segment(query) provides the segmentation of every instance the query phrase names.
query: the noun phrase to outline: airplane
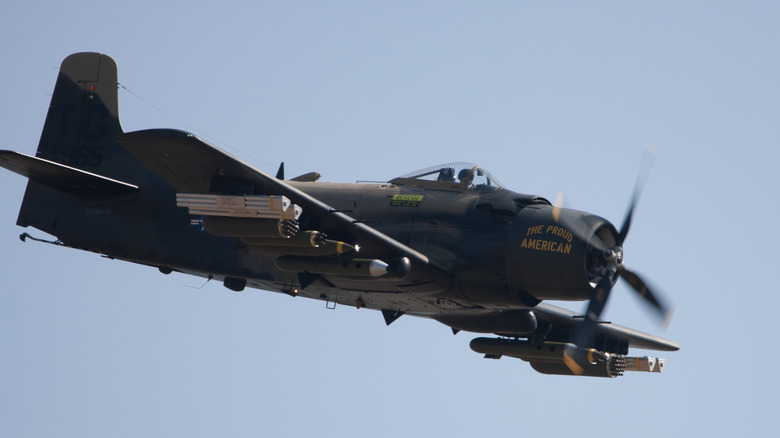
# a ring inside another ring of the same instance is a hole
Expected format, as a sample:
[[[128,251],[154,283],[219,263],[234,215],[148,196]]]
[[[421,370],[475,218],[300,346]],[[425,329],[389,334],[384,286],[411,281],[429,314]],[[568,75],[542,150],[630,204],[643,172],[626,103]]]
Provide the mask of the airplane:
[[[451,163],[417,171],[383,182],[338,183],[320,182],[316,172],[285,179],[283,163],[273,176],[223,151],[191,133],[170,128],[124,132],[119,122],[117,66],[105,53],[74,53],[62,61],[36,155],[32,156],[8,150],[0,150],[0,166],[29,178],[16,225],[35,228],[57,238],[53,241],[23,233],[20,239],[41,241],[156,268],[163,274],[177,272],[209,278],[238,293],[248,287],[325,301],[327,306],[344,305],[381,311],[387,326],[403,315],[430,318],[451,328],[454,335],[461,331],[482,334],[470,342],[471,349],[487,358],[515,357],[529,363],[534,370],[546,374],[617,378],[628,371],[661,372],[666,360],[652,356],[628,357],[630,348],[673,352],[680,348],[675,342],[599,319],[613,287],[620,277],[662,318],[670,315],[669,305],[623,262],[623,247],[639,194],[636,189],[621,229],[599,216],[551,203],[543,197],[512,192],[485,169],[475,164]],[[546,301],[587,301],[589,306],[583,316]]]

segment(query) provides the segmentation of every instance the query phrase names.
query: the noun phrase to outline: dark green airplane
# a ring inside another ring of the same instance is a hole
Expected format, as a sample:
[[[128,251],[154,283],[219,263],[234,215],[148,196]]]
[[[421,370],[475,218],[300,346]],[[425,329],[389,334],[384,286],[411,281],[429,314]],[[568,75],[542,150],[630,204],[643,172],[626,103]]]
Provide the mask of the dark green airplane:
[[[186,132],[164,128],[124,133],[118,119],[117,66],[111,57],[96,53],[76,53],[63,60],[36,155],[0,150],[0,165],[29,179],[17,223],[56,236],[55,244],[154,267],[165,274],[175,271],[221,281],[229,290],[242,291],[246,286],[339,304],[380,310],[388,325],[404,314],[434,319],[458,331],[499,335],[473,339],[470,348],[488,358],[507,356],[523,359],[541,373],[614,377],[629,371],[661,372],[665,360],[652,357],[626,357],[630,348],[671,351],[680,349],[676,343],[598,319],[613,287],[620,276],[663,318],[670,311],[637,274],[623,266],[623,247],[638,194],[637,190],[621,230],[599,216],[555,206],[542,197],[516,193],[502,187],[485,168],[469,164],[448,164],[411,173],[384,183],[323,183],[316,172],[285,180],[283,165],[273,177]],[[546,300],[590,301],[585,316],[542,302]],[[19,237],[41,241],[25,233]]]

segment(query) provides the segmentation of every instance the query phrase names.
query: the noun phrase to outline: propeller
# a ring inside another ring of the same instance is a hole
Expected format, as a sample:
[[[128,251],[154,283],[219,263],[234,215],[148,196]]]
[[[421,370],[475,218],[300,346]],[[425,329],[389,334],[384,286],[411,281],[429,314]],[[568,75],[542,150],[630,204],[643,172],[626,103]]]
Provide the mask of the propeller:
[[[564,361],[574,374],[580,374],[584,372],[583,366],[590,362],[585,348],[593,339],[599,319],[603,311],[617,277],[624,279],[651,310],[655,314],[667,323],[671,316],[671,308],[667,306],[657,293],[653,292],[646,281],[637,273],[625,267],[623,259],[623,245],[630,229],[631,222],[649,170],[649,166],[642,166],[648,168],[639,174],[626,216],[612,246],[605,242],[598,234],[594,235],[582,224],[565,224],[571,231],[586,242],[590,241],[589,258],[591,269],[598,280],[593,290],[587,310],[582,321],[577,327],[572,340],[576,348],[567,350],[564,354]],[[560,211],[563,198],[559,195],[552,214],[558,220],[559,215],[556,210]],[[648,147],[648,151],[655,157],[655,152]]]

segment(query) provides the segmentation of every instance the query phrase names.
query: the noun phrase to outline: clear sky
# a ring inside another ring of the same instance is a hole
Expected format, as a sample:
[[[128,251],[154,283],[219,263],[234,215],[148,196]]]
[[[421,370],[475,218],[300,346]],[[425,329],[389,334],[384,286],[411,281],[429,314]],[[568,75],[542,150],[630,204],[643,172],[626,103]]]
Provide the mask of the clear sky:
[[[589,211],[621,223],[647,143],[659,151],[625,246],[626,264],[652,280],[676,306],[675,318],[664,332],[622,284],[616,288],[603,318],[678,341],[681,351],[667,354],[664,374],[631,374],[615,380],[541,375],[519,360],[488,361],[468,348],[471,337],[431,321],[404,317],[387,328],[380,313],[341,306],[329,311],[323,303],[256,290],[236,294],[213,282],[106,259],[94,254],[21,241],[15,223],[26,179],[0,170],[0,435],[9,437],[326,436],[604,436],[615,432],[639,436],[766,436],[776,434],[780,401],[777,268],[780,119],[780,6],[775,2],[410,2],[97,2],[10,1],[0,4],[0,148],[34,154],[61,59],[76,51],[97,51],[111,55],[119,64],[120,113],[125,131],[166,126],[193,131],[270,173],[284,160],[288,176],[318,170],[326,181],[384,180],[445,161],[478,161],[512,190],[554,198],[563,191],[568,207]]]

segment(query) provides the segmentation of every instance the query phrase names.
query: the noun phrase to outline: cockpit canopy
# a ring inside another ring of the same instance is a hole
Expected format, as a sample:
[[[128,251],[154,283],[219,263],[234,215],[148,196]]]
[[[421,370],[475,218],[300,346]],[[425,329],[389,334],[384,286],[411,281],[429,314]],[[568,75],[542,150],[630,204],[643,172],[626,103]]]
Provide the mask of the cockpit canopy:
[[[485,169],[472,163],[457,162],[444,164],[415,171],[393,179],[388,182],[398,185],[418,186],[448,190],[464,190],[471,189],[481,191],[492,191],[497,190],[503,186]]]

